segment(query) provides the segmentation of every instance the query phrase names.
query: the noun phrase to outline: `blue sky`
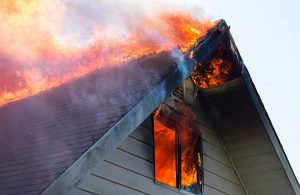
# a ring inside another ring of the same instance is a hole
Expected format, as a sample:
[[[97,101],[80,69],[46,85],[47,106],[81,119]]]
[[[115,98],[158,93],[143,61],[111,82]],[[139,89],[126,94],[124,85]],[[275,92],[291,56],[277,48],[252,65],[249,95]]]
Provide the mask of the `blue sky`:
[[[241,54],[254,82],[279,137],[295,173],[299,181],[300,178],[300,130],[299,126],[300,116],[300,39],[300,1],[294,0],[278,1],[280,0],[267,0],[263,1],[255,0],[248,1],[232,0],[220,1],[222,0],[204,0],[204,10],[212,15],[214,19],[224,18],[231,27],[231,31]]]

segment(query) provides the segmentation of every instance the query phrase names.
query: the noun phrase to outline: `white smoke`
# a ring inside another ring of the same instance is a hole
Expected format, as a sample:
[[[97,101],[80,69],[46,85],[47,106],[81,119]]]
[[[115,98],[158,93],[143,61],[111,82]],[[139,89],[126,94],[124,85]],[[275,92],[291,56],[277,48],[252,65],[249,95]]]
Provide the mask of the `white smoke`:
[[[97,1],[93,0],[62,0],[65,7],[64,27],[61,32],[61,37],[69,40],[68,38],[73,37],[77,45],[83,45],[94,41],[100,38],[103,39],[116,39],[125,40],[131,35],[131,24],[134,23],[140,26],[141,33],[147,32],[153,30],[143,24],[142,23],[141,19],[147,18],[151,20],[155,20],[159,23],[161,19],[157,17],[162,13],[169,13],[177,11],[188,13],[196,19],[199,20],[207,16],[206,15],[202,7],[202,1],[194,0],[183,1],[175,0],[141,0],[137,1],[127,0],[115,0],[111,1],[107,0],[101,0]],[[153,39],[159,42],[167,41],[167,40],[159,38],[159,34],[153,32],[146,34],[152,36],[148,39]]]

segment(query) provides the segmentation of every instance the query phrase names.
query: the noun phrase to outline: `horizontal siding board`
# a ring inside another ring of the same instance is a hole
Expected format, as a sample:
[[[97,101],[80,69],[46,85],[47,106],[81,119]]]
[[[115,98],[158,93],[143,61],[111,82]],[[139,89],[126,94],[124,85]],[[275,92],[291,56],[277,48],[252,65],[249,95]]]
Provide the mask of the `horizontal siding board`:
[[[280,162],[279,161],[275,161],[273,162],[261,163],[247,166],[239,167],[238,170],[240,175],[249,175],[253,174],[266,172],[271,171],[278,170],[282,170],[282,166]]]
[[[215,189],[209,186],[205,185],[204,186],[204,194],[207,195],[228,195],[228,194]]]
[[[118,149],[116,150],[106,158],[106,161],[115,164],[119,166],[130,170],[137,173],[153,179],[154,177],[154,172],[153,174],[154,167],[153,169],[153,164],[138,157],[130,154],[120,150]]]
[[[273,152],[269,153],[267,153],[259,155],[248,157],[236,159],[233,158],[233,160],[238,167],[242,166],[255,165],[253,164],[266,163],[271,162],[278,161],[278,159],[277,155]]]
[[[263,190],[255,191],[249,191],[249,195],[295,195],[295,193],[291,187],[282,187],[284,188],[276,189]]]
[[[233,140],[225,142],[227,148],[230,150],[241,148],[244,148],[251,147],[259,145],[263,145],[267,142],[270,142],[269,137],[268,139],[267,135],[262,135],[264,136],[252,137],[248,137],[240,139]]]
[[[282,170],[275,170],[277,171],[272,171],[260,173],[248,175],[246,176],[242,176],[244,183],[248,184],[249,183],[263,182],[266,181],[276,179],[282,178],[286,178],[287,180],[287,177],[284,171]]]
[[[291,186],[288,180],[284,178],[282,178],[278,179],[270,180],[262,182],[248,183],[246,184],[248,192],[249,191],[268,190],[271,190],[280,189],[284,187],[289,187]]]
[[[140,125],[143,126],[149,129],[153,129],[153,127],[152,114]]]
[[[126,187],[119,185],[117,185],[117,193],[116,191],[117,195],[145,195],[145,193],[139,192],[135,190],[130,189]]]
[[[203,162],[204,168],[204,169],[208,170],[208,171],[213,173],[221,177],[225,178],[238,185],[241,185],[241,183],[236,174],[236,173],[233,168],[230,168],[210,158],[205,155],[204,156]]]
[[[91,193],[77,188],[74,188],[70,193],[70,195],[95,195],[95,193]]]
[[[151,146],[153,146],[153,131],[142,126],[140,126],[129,136],[132,137]]]
[[[211,133],[216,135],[217,133],[215,129],[213,128],[207,127],[209,126],[204,125],[198,121],[194,121],[193,125],[194,124],[195,125],[203,131],[207,131]]]
[[[276,152],[275,151],[273,147],[270,143],[266,143],[262,145],[258,145],[250,147],[234,149],[230,150],[230,154],[231,158],[242,158],[250,156],[254,156],[267,153],[274,152]]]
[[[85,179],[81,181],[77,187],[80,189],[95,193],[95,194],[108,195],[116,195],[116,186],[118,186],[114,183],[105,179],[94,176],[95,175],[88,174],[85,178]]]
[[[218,161],[227,166],[232,167],[232,165],[225,151],[222,150],[212,144],[209,143],[203,140],[203,151],[206,156],[208,156],[213,159]]]
[[[196,115],[193,116],[193,120],[194,124],[198,125],[202,127],[202,129],[205,128],[210,131],[214,133],[216,133],[216,130],[214,129],[214,125],[211,120],[210,122],[211,117],[205,112],[202,111],[206,108],[203,108],[203,105],[200,105],[204,102],[200,103],[202,101],[200,101],[195,104],[190,104],[190,105],[189,109]],[[194,97],[194,92],[191,93],[193,93],[190,97],[192,96],[193,101],[195,100]],[[188,92],[187,90],[186,92]],[[198,104],[199,103],[201,104]]]
[[[118,148],[122,150],[126,151],[141,158],[151,162],[153,162],[153,149],[151,146],[144,144],[144,143],[137,140],[133,138],[129,137],[118,147]]]
[[[79,195],[89,195],[93,194],[108,195],[142,195],[146,194],[123,186],[122,186],[102,178],[94,176],[95,175],[88,175],[88,177],[85,181],[80,183],[79,188],[73,190],[71,194],[73,195],[73,193]]]
[[[241,127],[237,128],[229,128],[225,131],[220,131],[220,135],[221,135],[223,141],[226,142],[231,141],[248,138],[251,137],[256,137],[265,136],[267,135],[266,132],[265,132],[258,130],[260,128],[254,127],[247,127],[245,130],[245,127]],[[230,129],[232,130],[229,130]],[[246,132],[248,133],[245,133]]]
[[[129,188],[149,194],[167,194],[165,195],[172,194],[182,194],[175,190],[171,190],[162,186],[154,184],[154,180],[140,175],[128,170],[124,169],[120,167],[104,161],[92,171],[92,174],[106,179],[112,181],[116,183],[124,186],[128,186]]]
[[[217,135],[216,135],[210,131],[204,129],[203,131],[202,129],[202,133],[203,139],[204,140],[210,143],[223,150],[225,150],[224,146],[221,142]]]
[[[206,184],[214,188],[229,194],[234,195],[245,195],[245,191],[244,190],[241,186],[231,182],[218,176],[207,171],[204,171],[205,184]]]

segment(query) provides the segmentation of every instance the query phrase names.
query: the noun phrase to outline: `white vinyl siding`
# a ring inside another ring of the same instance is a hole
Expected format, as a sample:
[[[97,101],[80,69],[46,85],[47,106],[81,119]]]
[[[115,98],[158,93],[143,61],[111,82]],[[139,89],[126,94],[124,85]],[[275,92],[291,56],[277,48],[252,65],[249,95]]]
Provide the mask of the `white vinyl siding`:
[[[87,175],[83,181],[78,184],[77,188],[73,190],[74,194],[78,194],[125,195],[152,194],[154,195],[183,194],[176,189],[154,183],[153,147],[153,130],[145,125],[141,125],[115,150],[93,169],[93,171]],[[239,179],[226,153],[226,151],[222,143],[214,131],[201,127],[203,131],[203,145],[204,184],[204,195],[219,195],[227,194],[238,195],[245,194]]]

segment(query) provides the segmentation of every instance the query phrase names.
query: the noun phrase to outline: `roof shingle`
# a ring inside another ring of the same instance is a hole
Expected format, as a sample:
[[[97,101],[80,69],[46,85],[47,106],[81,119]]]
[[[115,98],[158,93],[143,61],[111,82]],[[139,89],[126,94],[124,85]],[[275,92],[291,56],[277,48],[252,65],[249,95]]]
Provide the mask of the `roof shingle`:
[[[123,116],[175,67],[174,60],[169,53],[163,53],[147,57],[117,66],[104,68],[95,72],[59,87],[25,99],[11,103],[0,108],[0,194],[18,194],[23,193],[36,194],[41,192],[45,188],[79,157]]]

